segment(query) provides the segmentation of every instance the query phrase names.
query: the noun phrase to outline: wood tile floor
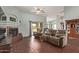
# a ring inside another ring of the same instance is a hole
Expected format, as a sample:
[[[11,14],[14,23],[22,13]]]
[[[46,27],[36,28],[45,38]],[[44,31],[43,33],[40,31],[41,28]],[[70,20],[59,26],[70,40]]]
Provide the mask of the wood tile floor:
[[[63,48],[59,48],[47,42],[41,42],[38,40],[34,39],[34,37],[30,37],[32,38],[24,38],[23,40],[19,40],[15,42],[12,43],[12,45],[11,52],[14,53],[79,53],[79,40],[69,39],[68,41],[68,45],[67,46]],[[17,39],[17,38],[16,37],[16,39]]]
[[[0,48],[0,53],[10,53],[11,52],[10,49],[11,49],[10,44],[5,44],[7,45],[1,45]]]

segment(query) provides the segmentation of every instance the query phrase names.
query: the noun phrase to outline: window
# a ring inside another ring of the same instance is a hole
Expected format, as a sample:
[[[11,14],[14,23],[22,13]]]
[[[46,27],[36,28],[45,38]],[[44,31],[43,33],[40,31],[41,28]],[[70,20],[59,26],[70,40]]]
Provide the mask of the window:
[[[34,23],[31,25],[34,27],[36,27],[36,24]]]
[[[1,21],[6,21],[7,19],[8,18],[4,15],[1,16]]]
[[[56,24],[54,24],[53,27],[53,29],[57,29],[56,26]]]
[[[15,22],[16,22],[16,18],[12,17],[10,17],[10,21]]]
[[[9,21],[16,22],[17,17],[15,15],[11,14],[10,19],[11,20]]]

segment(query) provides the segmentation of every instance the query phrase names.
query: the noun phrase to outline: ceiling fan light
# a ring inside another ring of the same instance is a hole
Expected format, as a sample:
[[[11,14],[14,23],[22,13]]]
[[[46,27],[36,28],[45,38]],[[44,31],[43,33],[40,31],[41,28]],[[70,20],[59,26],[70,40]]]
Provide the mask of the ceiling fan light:
[[[37,15],[38,14],[42,14],[46,12],[42,9],[44,8],[34,7],[34,9]]]
[[[36,14],[40,14],[40,11],[36,11]]]

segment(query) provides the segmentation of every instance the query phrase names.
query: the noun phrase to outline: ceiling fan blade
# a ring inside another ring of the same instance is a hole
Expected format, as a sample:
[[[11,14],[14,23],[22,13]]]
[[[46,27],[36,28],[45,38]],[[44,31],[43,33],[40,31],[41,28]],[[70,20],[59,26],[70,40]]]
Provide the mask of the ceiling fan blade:
[[[45,11],[43,10],[40,11],[43,13],[45,13]]]

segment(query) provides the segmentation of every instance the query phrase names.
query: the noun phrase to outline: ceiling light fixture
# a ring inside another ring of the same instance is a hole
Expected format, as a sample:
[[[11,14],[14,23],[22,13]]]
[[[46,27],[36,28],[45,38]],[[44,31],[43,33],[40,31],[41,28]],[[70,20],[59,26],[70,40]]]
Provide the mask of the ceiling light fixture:
[[[37,14],[41,14],[45,13],[44,8],[34,7],[35,13]]]

